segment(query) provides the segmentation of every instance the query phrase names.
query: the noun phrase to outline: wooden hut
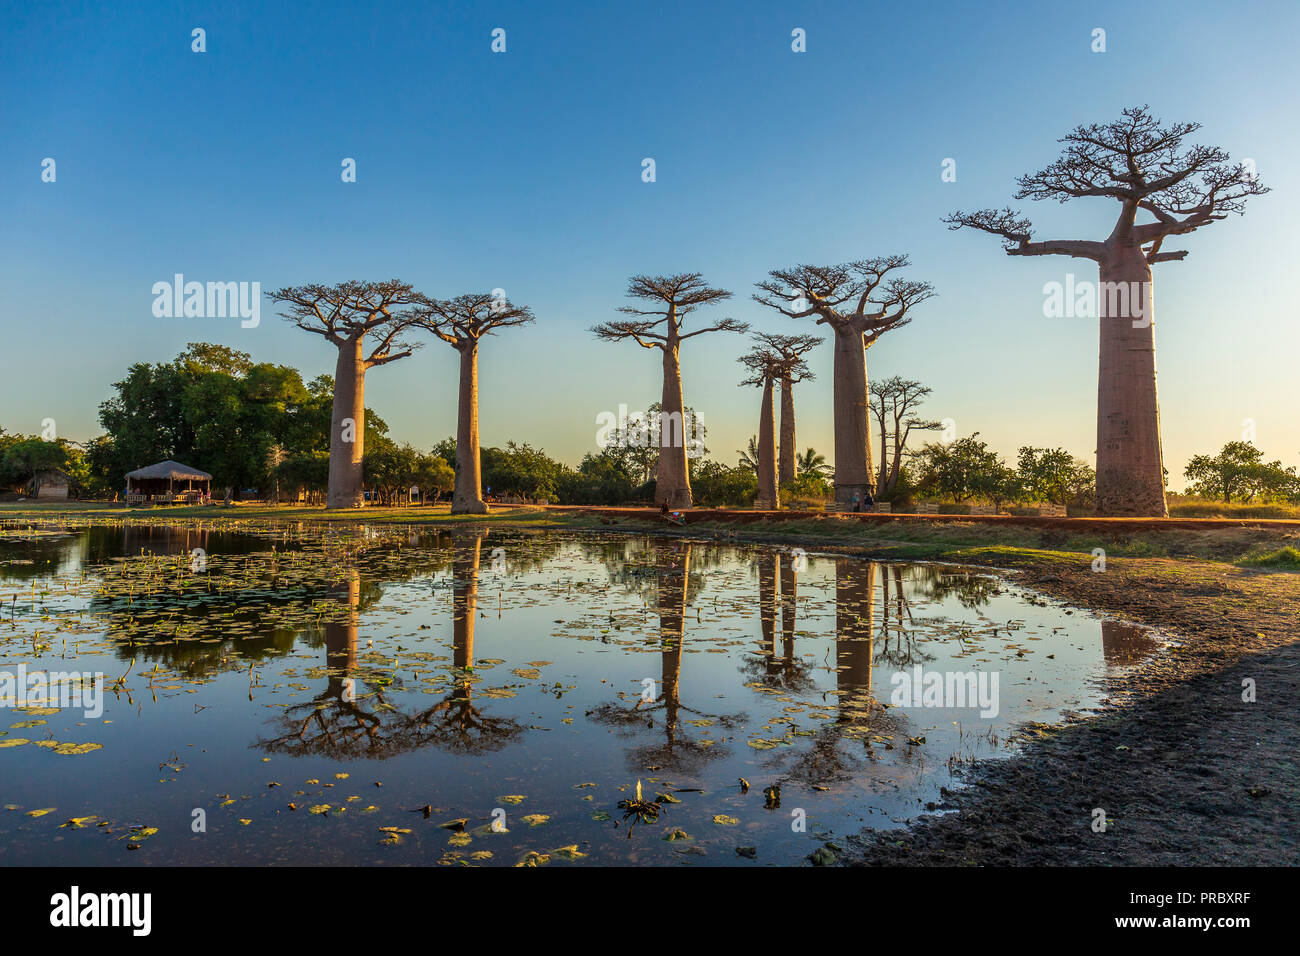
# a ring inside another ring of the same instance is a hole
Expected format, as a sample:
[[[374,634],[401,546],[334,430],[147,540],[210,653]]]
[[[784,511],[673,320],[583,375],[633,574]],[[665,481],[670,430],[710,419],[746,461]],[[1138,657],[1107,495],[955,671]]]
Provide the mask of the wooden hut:
[[[28,489],[32,497],[41,500],[67,500],[70,495],[71,480],[66,473],[58,469],[52,469],[37,473],[30,481]]]
[[[195,503],[210,497],[211,475],[195,468],[171,460],[167,460],[127,473],[127,503]]]

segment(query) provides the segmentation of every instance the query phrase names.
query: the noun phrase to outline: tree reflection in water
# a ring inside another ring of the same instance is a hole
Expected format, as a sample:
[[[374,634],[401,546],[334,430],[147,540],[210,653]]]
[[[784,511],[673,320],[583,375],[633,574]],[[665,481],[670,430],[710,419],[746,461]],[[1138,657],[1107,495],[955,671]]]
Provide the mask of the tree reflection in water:
[[[395,707],[383,682],[367,681],[368,693],[361,695],[356,692],[359,669],[356,652],[362,575],[356,568],[349,569],[345,583],[336,590],[334,598],[348,608],[343,618],[325,623],[329,680],[325,691],[311,701],[287,708],[281,719],[285,731],[277,737],[259,740],[258,746],[268,752],[354,757],[384,758],[430,745],[464,755],[496,751],[523,734],[525,728],[512,718],[489,716],[473,703],[472,674],[482,531],[452,535],[454,690],[440,702],[412,714]],[[390,683],[399,691],[404,685],[395,674]]]
[[[823,698],[835,697],[835,718],[819,724],[804,751],[772,751],[766,765],[777,776],[777,784],[794,783],[804,787],[846,784],[862,773],[865,764],[876,757],[872,749],[872,736],[896,734],[899,722],[872,697],[872,673],[875,626],[876,579],[882,568],[875,562],[851,558],[836,558],[835,616],[835,692]],[[884,567],[882,577],[888,579],[889,569]]]
[[[683,704],[680,698],[680,684],[685,634],[684,627],[688,600],[703,584],[698,578],[693,589],[691,572],[692,542],[656,540],[649,544],[655,561],[656,603],[659,620],[659,640],[661,663],[661,691],[656,701],[650,704],[640,698],[631,709],[611,702],[599,705],[588,714],[594,721],[620,729],[626,736],[657,727],[655,716],[661,710],[664,717],[663,742],[632,747],[627,751],[627,764],[634,772],[654,766],[689,775],[699,774],[707,762],[729,754],[729,749],[719,743],[694,739],[683,727],[681,713],[685,711],[725,727],[740,726],[746,715],[708,714]]]
[[[793,557],[776,552],[762,552],[753,562],[758,578],[761,640],[759,656],[746,658],[740,669],[749,681],[793,694],[800,694],[815,690],[816,685],[811,662],[795,657],[795,627],[797,612],[797,576]],[[781,654],[778,658],[776,642],[778,610],[781,618],[780,625],[782,640]]]
[[[883,610],[879,632],[880,646],[876,653],[876,663],[884,663],[896,668],[904,668],[934,660],[934,655],[926,653],[916,645],[920,630],[914,626],[914,620],[904,584],[904,568],[897,564],[882,566],[882,606]],[[890,619],[891,610],[895,616],[892,623]]]
[[[1153,634],[1149,629],[1117,621],[1103,620],[1101,625],[1103,652],[1104,659],[1107,666],[1125,666],[1130,665],[1154,653],[1159,643]]]

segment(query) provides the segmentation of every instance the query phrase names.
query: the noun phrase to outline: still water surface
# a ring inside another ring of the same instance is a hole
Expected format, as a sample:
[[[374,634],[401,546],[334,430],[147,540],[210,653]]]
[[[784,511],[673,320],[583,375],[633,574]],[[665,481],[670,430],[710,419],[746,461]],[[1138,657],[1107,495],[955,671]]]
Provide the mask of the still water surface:
[[[1055,603],[985,571],[792,552],[788,549],[607,534],[501,531],[251,529],[242,533],[130,524],[0,540],[0,673],[71,671],[105,674],[102,715],[40,701],[0,709],[0,864],[545,864],[792,865],[862,829],[901,827],[935,803],[970,759],[1009,753],[1007,738],[1024,721],[1053,722],[1098,705],[1107,672],[1130,665],[1157,647],[1151,634]],[[996,717],[975,707],[891,706],[896,673],[997,674]],[[619,802],[633,797],[639,780],[645,801],[661,800],[657,820],[625,820]]]

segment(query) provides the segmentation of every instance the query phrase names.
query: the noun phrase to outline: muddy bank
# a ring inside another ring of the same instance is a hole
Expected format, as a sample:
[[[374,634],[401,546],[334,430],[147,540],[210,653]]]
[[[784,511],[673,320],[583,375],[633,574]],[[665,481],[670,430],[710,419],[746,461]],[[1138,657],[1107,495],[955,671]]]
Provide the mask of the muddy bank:
[[[985,761],[964,772],[965,786],[948,791],[947,813],[925,815],[906,833],[864,833],[853,839],[844,862],[863,865],[1293,865],[1300,861],[1300,650],[1300,575],[1244,570],[1210,563],[1151,560],[1111,561],[1105,574],[1024,560],[1018,574],[1021,582],[1063,599],[1112,612],[1118,617],[1158,627],[1179,644],[1110,683],[1108,708],[1057,728],[1026,728],[1024,753],[1009,760]],[[1109,823],[1105,833],[1093,832],[1094,809],[1102,808]],[[1257,700],[1243,703],[1243,680],[1254,680]]]

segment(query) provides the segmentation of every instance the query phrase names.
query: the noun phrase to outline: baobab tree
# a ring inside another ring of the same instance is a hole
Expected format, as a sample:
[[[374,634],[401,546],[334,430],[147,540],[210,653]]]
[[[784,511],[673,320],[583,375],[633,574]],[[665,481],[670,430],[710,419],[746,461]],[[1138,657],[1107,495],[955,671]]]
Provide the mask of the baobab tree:
[[[870,383],[871,409],[879,428],[880,456],[877,492],[883,494],[896,487],[906,446],[912,430],[932,430],[944,427],[942,422],[922,419],[916,412],[933,390],[917,381],[904,379],[896,375],[887,379]],[[888,453],[891,438],[893,451],[892,458]]]
[[[793,394],[793,386],[800,382],[816,378],[802,357],[824,342],[823,338],[811,335],[791,335],[763,334],[758,337],[759,341],[770,349],[777,357],[776,378],[781,388],[781,402],[779,428],[778,473],[778,484],[785,484],[796,477],[796,433]]]
[[[762,391],[759,426],[754,457],[754,462],[757,475],[757,493],[755,503],[756,509],[779,509],[778,473],[775,448],[775,417],[773,397],[774,383],[778,370],[778,356],[770,349],[763,345],[758,345],[737,360],[749,374],[740,384],[744,386],[759,386]]]
[[[505,298],[491,293],[473,293],[446,300],[423,297],[417,312],[419,325],[454,347],[460,353],[460,365],[455,480],[451,514],[485,514],[488,510],[481,493],[481,464],[478,419],[478,352],[480,340],[498,329],[523,325],[534,321],[534,316],[528,307],[514,305]]]
[[[815,317],[816,323],[828,325],[834,334],[834,431],[835,497],[842,506],[874,490],[874,477],[868,408],[868,386],[865,351],[883,335],[912,321],[911,309],[936,294],[929,283],[903,279],[895,273],[911,264],[907,255],[892,255],[830,266],[799,265],[792,268],[770,271],[769,278],[756,284],[761,293],[754,294],[754,300],[792,318]]]
[[[363,477],[365,405],[364,400],[365,375],[369,369],[410,356],[420,344],[404,337],[418,319],[414,310],[421,297],[410,285],[394,279],[380,282],[348,281],[335,286],[316,284],[282,288],[271,294],[272,301],[288,304],[281,315],[302,329],[322,336],[339,350],[334,380],[327,497],[327,509],[362,507],[364,502]]]
[[[709,287],[698,272],[665,276],[634,276],[629,282],[628,297],[654,302],[659,308],[620,307],[619,311],[634,318],[598,324],[590,330],[600,339],[608,341],[632,340],[645,349],[658,349],[662,352],[663,380],[659,419],[659,452],[656,476],[656,504],[666,503],[671,507],[685,508],[692,505],[687,458],[686,425],[680,367],[680,346],[685,339],[713,332],[748,332],[749,324],[727,317],[690,332],[683,332],[683,322],[687,315],[701,307],[729,299],[731,292]]]
[[[1100,348],[1097,421],[1097,511],[1104,515],[1167,516],[1156,381],[1151,265],[1184,259],[1188,252],[1162,250],[1165,239],[1186,234],[1243,209],[1247,197],[1267,192],[1249,165],[1232,162],[1221,148],[1196,145],[1183,149],[1183,141],[1201,127],[1196,123],[1176,123],[1167,127],[1144,106],[1124,109],[1122,118],[1112,123],[1078,126],[1061,139],[1065,152],[1045,170],[1019,177],[1016,199],[1069,201],[1078,198],[1105,198],[1119,203],[1119,213],[1111,233],[1103,240],[1034,240],[1031,221],[1010,208],[956,212],[945,218],[951,229],[969,227],[1001,237],[1008,256],[1062,255],[1096,262],[1099,273]],[[1153,221],[1138,223],[1141,213],[1149,214]]]

